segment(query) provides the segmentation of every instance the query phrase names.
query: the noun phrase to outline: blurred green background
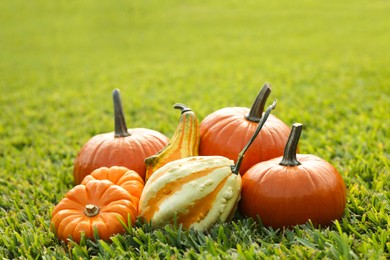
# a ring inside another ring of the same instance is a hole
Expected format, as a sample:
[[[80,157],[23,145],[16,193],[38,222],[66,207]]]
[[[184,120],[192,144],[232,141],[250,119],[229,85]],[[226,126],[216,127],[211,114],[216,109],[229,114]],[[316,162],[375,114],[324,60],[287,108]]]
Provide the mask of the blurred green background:
[[[66,142],[65,147],[78,147],[94,134],[113,130],[111,91],[116,87],[121,90],[128,127],[146,127],[161,131],[169,136],[175,128],[177,113],[171,108],[174,103],[181,102],[193,108],[201,120],[209,113],[226,106],[250,106],[262,85],[267,82],[274,87],[270,99],[276,98],[280,101],[274,113],[287,123],[302,122],[306,127],[304,134],[308,135],[307,151],[328,155],[322,149],[341,151],[343,157],[365,145],[367,139],[373,140],[374,149],[383,149],[388,133],[389,110],[390,20],[388,16],[390,5],[389,1],[331,1],[324,3],[316,1],[279,1],[272,3],[265,1],[214,1],[207,3],[199,1],[1,1],[0,54],[0,79],[2,116],[0,130],[6,147],[10,137],[42,148],[47,139]],[[342,145],[351,142],[347,148]],[[373,129],[369,134],[365,129]]]

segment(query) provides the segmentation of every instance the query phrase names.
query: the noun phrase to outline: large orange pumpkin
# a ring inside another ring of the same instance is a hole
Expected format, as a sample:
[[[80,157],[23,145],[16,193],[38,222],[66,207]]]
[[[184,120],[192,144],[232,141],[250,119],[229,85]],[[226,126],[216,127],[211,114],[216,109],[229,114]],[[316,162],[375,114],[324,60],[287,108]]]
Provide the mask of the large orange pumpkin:
[[[93,180],[109,180],[114,184],[120,186],[129,192],[133,199],[138,209],[139,199],[141,195],[142,191],[144,187],[144,181],[136,171],[130,170],[125,167],[121,166],[113,166],[109,168],[107,167],[102,167],[94,170],[91,174],[87,175],[83,180],[81,184],[85,185],[89,182]]]
[[[123,188],[107,180],[99,181],[89,181],[86,185],[77,185],[67,193],[65,198],[60,201],[55,207],[52,213],[51,227],[59,239],[68,242],[68,238],[72,238],[75,242],[79,243],[83,232],[87,238],[94,239],[94,231],[96,230],[100,238],[107,241],[111,236],[125,231],[121,221],[128,226],[128,219],[134,224],[137,214],[137,208],[130,194]]]
[[[74,163],[74,183],[79,185],[85,176],[89,174],[94,170],[101,167],[122,166],[135,171],[144,179],[146,168],[144,163],[144,159],[160,151],[168,142],[168,138],[162,134],[154,130],[143,128],[139,128],[127,129],[125,122],[121,103],[119,89],[114,89],[113,96],[115,115],[115,132],[100,134],[93,137],[82,147]]]
[[[241,107],[229,107],[218,110],[207,116],[200,124],[200,133],[201,137],[199,151],[199,155],[220,155],[233,160],[237,160],[237,155],[251,137],[255,131],[259,121],[263,113],[266,101],[271,91],[270,86],[266,84],[261,90],[251,108]],[[258,162],[263,161],[279,156],[283,154],[284,145],[288,137],[290,130],[288,126],[275,116],[270,115],[261,132],[248,151],[241,167],[241,173],[247,171],[250,167]]]
[[[289,227],[299,224],[303,224],[309,220],[318,225],[329,225],[334,220],[339,218],[343,215],[346,203],[346,188],[343,180],[341,176],[334,166],[322,159],[314,155],[308,154],[296,154],[297,147],[302,128],[302,124],[294,124],[284,152],[283,156],[259,163],[249,169],[242,177],[242,197],[239,205],[239,209],[242,214],[255,218],[258,215],[265,226],[270,226],[274,228]]]

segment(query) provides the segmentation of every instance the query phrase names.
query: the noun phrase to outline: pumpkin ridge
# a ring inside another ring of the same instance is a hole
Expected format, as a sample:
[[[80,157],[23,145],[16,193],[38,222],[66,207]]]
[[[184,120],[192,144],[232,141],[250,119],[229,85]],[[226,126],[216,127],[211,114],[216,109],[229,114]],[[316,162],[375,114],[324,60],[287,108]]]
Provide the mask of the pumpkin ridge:
[[[152,145],[154,150],[157,150],[157,153],[163,149],[163,148],[160,147],[164,147],[166,144],[162,142],[162,140],[154,136],[150,136],[149,138],[153,138],[154,142],[151,142],[151,146]],[[159,144],[157,147],[156,141],[160,142],[159,143]],[[169,141],[167,137],[167,139],[167,144]]]
[[[226,124],[224,124],[224,125],[219,131],[220,135],[221,133],[222,135],[224,130],[229,128],[231,124],[232,125],[236,123],[236,122],[237,121],[232,119],[231,121]],[[218,125],[217,123],[216,125]]]
[[[212,133],[212,130],[215,128],[219,128],[218,126],[224,122],[222,121],[226,118],[225,117],[229,119],[226,115],[224,118],[221,114],[221,119],[219,115],[218,118],[219,120],[215,123],[211,125],[209,125],[207,118],[202,121],[200,129],[201,133],[201,139],[205,139],[206,136],[210,133]],[[229,124],[235,121],[233,118],[229,123]],[[226,124],[223,124],[223,126],[224,128]],[[222,129],[218,132],[221,133]]]
[[[319,164],[319,165],[323,171],[324,169],[328,174],[329,175],[337,179],[338,178],[342,178],[343,177],[335,175],[333,171],[330,170],[331,168],[336,171],[338,170],[332,165],[326,161],[321,159],[322,158],[317,158],[323,162]],[[345,188],[342,183],[344,182],[338,182],[339,184],[336,189],[337,189],[340,193],[337,194],[338,197],[340,194],[345,194]],[[346,203],[346,196],[342,196],[344,206]],[[323,178],[327,179],[326,176],[322,175],[320,175],[324,177]],[[334,193],[333,195],[335,195]],[[326,167],[327,166],[329,167]],[[340,188],[342,189],[339,189]]]
[[[234,130],[230,135],[226,142],[227,146],[228,148],[229,146],[229,144],[235,139],[237,134],[240,130],[240,128],[238,127],[234,129]],[[241,150],[245,145],[250,139],[252,135],[249,131],[247,131],[245,137],[246,138],[241,139],[241,140],[242,145]],[[250,128],[253,123],[254,122],[249,122],[249,124],[244,128]],[[236,162],[236,160],[237,158],[232,159]],[[234,121],[233,123],[235,123]]]
[[[135,211],[136,211],[136,207],[135,207],[133,202],[133,198],[122,198],[124,199],[117,200],[112,202],[108,204],[104,207],[104,212],[107,213],[116,213],[121,215],[121,210],[118,209],[123,208],[133,209]],[[127,211],[126,214],[128,213]]]
[[[100,165],[100,164],[96,162],[100,160],[99,157],[101,151],[100,150],[101,147],[103,147],[103,144],[108,141],[112,142],[111,141],[113,140],[110,138],[104,138],[103,140],[99,142],[99,143],[91,153],[91,157],[90,161],[92,161],[91,165]],[[105,149],[104,151],[103,149],[103,153],[106,153]],[[89,174],[95,169],[91,169],[93,170],[87,174]],[[104,135],[108,135],[106,134],[101,134]],[[82,180],[78,181],[81,182]],[[89,167],[89,166],[90,165],[86,166]]]
[[[113,199],[111,193],[110,195],[111,186],[115,186],[114,185],[111,181],[107,180],[98,180],[99,184],[98,186],[93,188],[93,192],[92,194],[88,184],[93,182],[90,182],[86,184],[86,188],[87,192],[86,193],[88,197],[88,204],[92,204],[99,207],[101,210],[102,206],[100,205],[106,205],[108,201]]]
[[[214,167],[200,170],[200,171],[193,172],[189,175],[179,178],[174,181],[169,183],[156,192],[154,196],[150,198],[147,202],[149,205],[153,205],[155,207],[151,208],[150,206],[141,214],[149,221],[156,211],[158,211],[161,204],[166,198],[173,195],[177,191],[182,189],[183,185],[189,182],[198,178],[206,176],[211,173],[216,169],[220,168],[220,166],[216,166]],[[160,176],[155,176],[156,180]],[[169,193],[166,192],[169,191]],[[161,172],[164,173],[166,172]]]
[[[329,169],[323,166],[324,162],[325,161],[319,160],[317,160],[316,163],[315,167],[317,168],[321,168],[327,174],[328,174],[333,177],[333,173],[328,170]],[[321,174],[315,174],[322,179],[322,183],[326,183],[327,186],[330,187],[327,176],[325,176],[321,171]],[[302,165],[302,169],[303,169],[309,174],[307,175],[311,175],[309,170],[307,169],[306,164],[312,164],[309,162],[301,161]],[[300,154],[296,155],[299,156],[299,155]],[[314,155],[313,155],[313,156],[317,157]],[[299,158],[298,159],[300,162]]]
[[[322,192],[326,192],[326,195],[330,195],[331,196],[326,198],[326,203],[332,204],[334,205],[338,204],[337,201],[339,200],[340,194],[343,194],[343,192],[339,193],[337,193],[339,185],[335,186],[328,182],[329,178],[325,175],[329,175],[330,179],[335,177],[334,173],[329,170],[329,168],[323,167],[327,164],[325,161],[319,160],[315,166],[316,167],[321,168],[321,171],[318,171],[316,175],[319,178],[321,178],[321,182],[323,186],[326,185],[326,187],[322,187]],[[337,215],[341,216],[338,211],[339,211],[339,208],[329,208],[329,210],[328,214]],[[309,171],[309,170],[304,167],[301,167],[303,169],[307,172],[309,176],[311,175]],[[324,221],[320,219],[317,219],[318,222],[321,223]],[[344,212],[344,206],[341,211]],[[344,197],[343,195],[343,199],[344,201]],[[303,166],[303,162],[302,165]]]
[[[57,233],[61,233],[61,229],[62,230],[65,228],[67,221],[66,221],[69,217],[70,219],[77,218],[82,218],[78,212],[74,212],[70,213],[66,210],[65,209],[61,210],[60,210],[55,217],[52,222],[53,223]],[[64,215],[66,216],[63,216]]]
[[[84,220],[80,221],[76,224],[72,233],[72,238],[74,239],[79,236],[81,237],[81,232],[84,232],[87,237],[88,234],[92,234],[91,225],[87,225],[85,224],[85,220],[83,219]],[[92,219],[90,218],[91,220],[89,221],[92,221]]]
[[[310,170],[309,170],[301,163],[302,164],[294,167],[300,167],[300,170],[304,172],[307,178],[310,182],[311,187],[310,188],[310,193],[312,193],[318,188],[317,185],[317,184],[314,179],[314,175],[313,177]],[[321,176],[321,180],[322,178],[322,176],[318,174],[315,175],[317,176]],[[307,189],[310,187],[308,186],[304,187]],[[295,174],[297,173],[293,173],[291,174]]]
[[[120,166],[114,166],[112,167],[107,169],[107,171],[105,171],[106,179],[110,180],[110,181],[119,185],[121,184],[120,181],[124,175],[128,170],[127,168]]]
[[[66,203],[63,204],[68,206],[66,207],[68,208],[69,203],[73,203],[71,204],[75,206],[74,207],[73,209],[79,210],[84,208],[84,205],[88,203],[89,199],[87,193],[87,188],[83,185],[79,185],[74,188],[76,189],[72,191],[74,192],[67,193],[65,199],[67,200]],[[79,193],[83,194],[81,195],[77,194]]]
[[[205,218],[213,205],[212,202],[214,202],[218,194],[224,186],[226,183],[229,177],[229,175],[220,181],[220,182],[217,186],[212,192],[207,194],[203,197],[193,202],[192,203],[188,208],[187,206],[187,213],[186,213],[182,215],[178,218],[178,223],[182,223],[184,228],[189,228],[193,222],[194,223],[199,222]],[[194,212],[198,213],[196,215],[192,214]]]
[[[77,216],[67,216],[66,218],[62,219],[58,227],[59,227],[57,232],[59,233],[57,234],[71,234],[71,232],[66,232],[66,230],[72,230],[77,224],[83,220],[83,217],[79,215]],[[64,240],[65,240],[69,237],[65,237]],[[69,220],[70,218],[70,222]]]
[[[273,168],[276,166],[272,165],[269,167],[268,168],[268,169],[259,176],[260,178],[255,181],[258,183],[262,183],[263,179],[267,177],[266,176],[270,174],[271,172],[272,174]]]

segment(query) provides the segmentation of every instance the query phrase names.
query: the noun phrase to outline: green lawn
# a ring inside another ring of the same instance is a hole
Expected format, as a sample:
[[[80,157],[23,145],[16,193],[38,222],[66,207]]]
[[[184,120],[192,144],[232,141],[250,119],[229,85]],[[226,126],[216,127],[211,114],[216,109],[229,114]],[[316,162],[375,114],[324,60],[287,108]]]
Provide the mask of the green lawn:
[[[88,257],[109,258],[141,257],[146,258],[249,258],[269,257],[276,258],[386,259],[390,257],[390,21],[390,2],[385,0],[369,1],[246,1],[231,0],[206,3],[196,1],[23,1],[0,1],[0,258],[43,258],[47,259]],[[73,160],[83,144],[95,134],[112,131],[114,126],[111,93],[114,88],[120,88],[128,127],[149,127],[171,136],[177,125],[178,114],[171,106],[178,101],[190,106],[201,120],[211,112],[226,106],[250,106],[255,96],[266,81],[273,87],[270,99],[278,98],[278,106],[272,113],[290,125],[296,121],[304,124],[300,145],[300,152],[316,154],[335,165],[345,180],[348,189],[346,215],[328,228],[316,228],[308,224],[289,230],[272,230],[238,215],[230,222],[215,226],[206,233],[182,230],[176,225],[159,230],[151,230],[149,226],[139,223],[125,234],[114,237],[111,243],[89,241],[69,247],[62,245],[49,230],[52,209],[73,186]]]

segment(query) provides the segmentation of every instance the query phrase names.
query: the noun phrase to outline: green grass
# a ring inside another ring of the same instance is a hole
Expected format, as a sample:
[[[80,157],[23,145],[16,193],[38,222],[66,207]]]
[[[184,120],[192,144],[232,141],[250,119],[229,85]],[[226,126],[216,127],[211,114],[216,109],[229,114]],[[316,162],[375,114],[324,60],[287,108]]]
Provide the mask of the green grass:
[[[240,1],[230,0],[205,4],[197,1],[0,1],[0,258],[45,259],[91,257],[104,258],[200,258],[204,259],[225,258],[257,259],[261,257],[281,258],[382,259],[390,258],[390,115],[390,51],[390,3],[384,0],[372,1],[333,1],[325,3],[312,1],[248,1],[244,4]],[[151,128],[172,136],[179,114],[171,108],[174,103],[181,102],[191,107],[197,114],[200,120],[213,111],[226,106],[249,106],[265,81],[274,86],[270,99],[277,98],[279,102],[273,113],[288,124],[299,122],[305,124],[299,147],[302,153],[313,153],[329,161],[338,168],[348,187],[347,207],[343,218],[327,228],[316,228],[309,224],[289,230],[271,230],[254,221],[238,215],[230,222],[216,225],[204,233],[183,230],[178,226],[168,226],[160,230],[153,230],[147,225],[139,223],[125,234],[114,236],[112,243],[84,241],[79,245],[63,246],[48,229],[52,209],[72,186],[72,171],[73,161],[79,149],[93,135],[113,130],[111,90],[120,88],[128,126]]]

